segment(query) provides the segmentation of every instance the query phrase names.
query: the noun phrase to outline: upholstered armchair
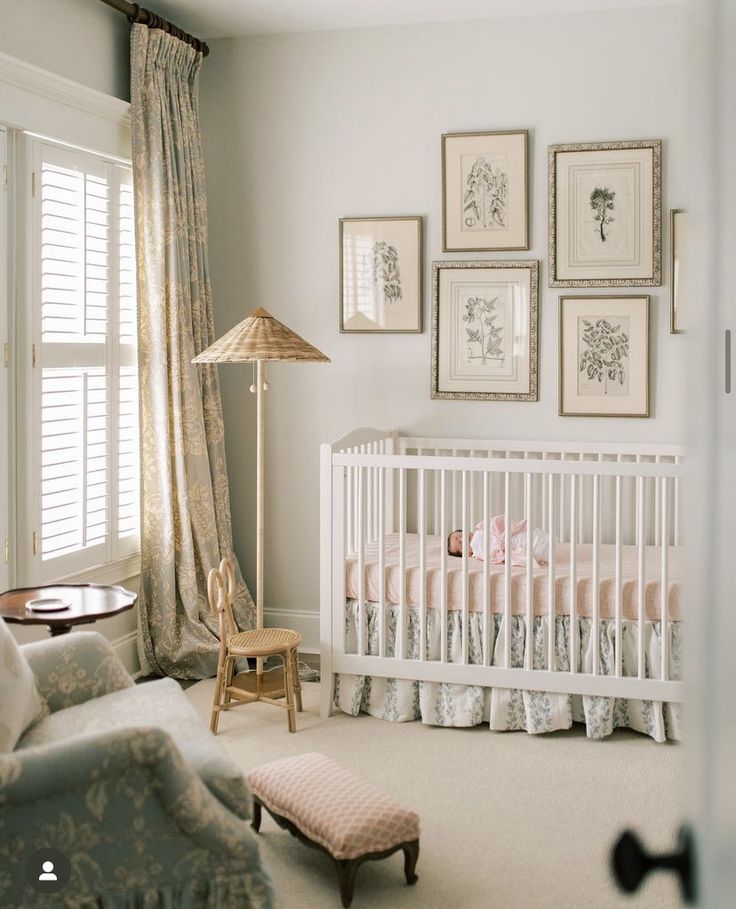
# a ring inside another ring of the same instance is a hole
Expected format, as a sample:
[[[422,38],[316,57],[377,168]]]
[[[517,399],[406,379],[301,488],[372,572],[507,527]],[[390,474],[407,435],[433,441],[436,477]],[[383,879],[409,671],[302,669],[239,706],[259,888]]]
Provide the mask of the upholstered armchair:
[[[251,799],[240,769],[225,756],[175,681],[167,679],[135,685],[109,644],[96,632],[81,632],[20,648],[35,674],[40,692],[48,706],[48,713],[26,731],[12,752],[0,755],[0,904],[4,909],[58,906],[151,909],[174,907],[217,909],[270,909],[273,902],[270,882],[260,863],[258,847],[249,825]],[[55,896],[37,893],[26,883],[26,860],[43,847],[57,849],[67,856],[72,866],[70,883]]]

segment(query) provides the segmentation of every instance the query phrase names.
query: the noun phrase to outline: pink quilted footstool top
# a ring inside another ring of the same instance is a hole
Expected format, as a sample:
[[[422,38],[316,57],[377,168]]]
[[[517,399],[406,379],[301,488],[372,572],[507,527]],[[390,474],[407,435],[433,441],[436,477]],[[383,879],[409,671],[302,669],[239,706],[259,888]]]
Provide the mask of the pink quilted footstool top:
[[[247,774],[246,779],[252,792],[270,811],[291,821],[309,838],[323,846],[335,859],[353,859],[368,853],[387,851],[402,843],[419,839],[419,815],[395,802],[320,753],[307,753],[278,760],[259,767]]]

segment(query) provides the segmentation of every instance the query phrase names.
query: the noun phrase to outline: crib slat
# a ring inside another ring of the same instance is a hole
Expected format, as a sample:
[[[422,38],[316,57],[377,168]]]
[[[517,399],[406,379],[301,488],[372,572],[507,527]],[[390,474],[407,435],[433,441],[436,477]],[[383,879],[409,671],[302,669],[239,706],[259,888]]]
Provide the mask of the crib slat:
[[[504,622],[505,626],[504,647],[504,668],[511,668],[511,641],[512,629],[511,606],[511,525],[510,502],[510,475],[507,470],[504,474],[504,502],[505,534],[505,551],[504,574],[505,579],[504,598]]]
[[[556,630],[556,605],[555,564],[555,521],[554,474],[550,474],[548,478],[548,521],[549,543],[548,588],[548,642],[547,667],[550,671],[554,671],[556,667],[555,652]],[[528,524],[527,529],[528,538],[533,536],[533,529]]]
[[[433,503],[434,509],[433,532],[435,535],[442,534],[443,529],[440,525],[440,506],[441,484],[441,471],[434,470],[433,475],[434,482],[433,487]]]
[[[585,490],[585,476],[581,475],[580,479],[579,500],[579,512],[578,529],[579,539],[578,541],[581,545],[584,541],[584,524],[585,512],[584,508]],[[578,460],[582,463],[584,460],[584,455],[581,451],[579,455]]]
[[[367,491],[366,540],[369,544],[375,540],[375,520],[373,479],[374,467],[367,467],[366,470]],[[369,454],[374,454],[373,445],[371,442],[367,447]]]
[[[615,676],[622,677],[623,646],[622,637],[622,478],[617,475],[615,486],[615,623]]]
[[[644,586],[645,544],[644,477],[637,477],[636,497],[637,511],[638,570],[638,596],[637,663],[638,677],[641,679],[645,678],[645,607]]]
[[[356,510],[357,518],[358,573],[359,579],[358,622],[358,655],[363,656],[366,650],[366,606],[365,587],[366,583],[365,570],[365,486],[364,467],[358,467],[357,482],[357,506]]]
[[[418,509],[419,553],[419,629],[420,636],[419,653],[419,659],[424,662],[427,658],[426,649],[426,628],[427,624],[426,579],[426,494],[425,469],[421,468],[418,471]]]
[[[356,468],[349,466],[347,469],[347,513],[346,517],[347,531],[347,549],[350,554],[355,553],[355,541],[354,532],[355,528],[354,519],[355,490],[354,477]]]
[[[533,555],[533,488],[532,477],[531,473],[525,473],[525,513],[527,528],[526,594],[526,639],[525,652],[526,658],[525,663],[527,669],[533,669],[534,655],[534,618]]]
[[[578,476],[572,474],[570,478],[570,590],[569,594],[570,600],[570,671],[576,674],[578,666],[578,633],[579,629],[577,613],[577,548],[578,544],[577,535],[578,507],[577,502]]]
[[[447,590],[447,539],[449,531],[447,525],[447,507],[446,470],[442,469],[440,473],[440,592],[441,626],[440,632],[441,638],[441,662],[447,662],[447,631],[448,613]]]
[[[678,476],[674,480],[674,501],[673,505],[674,511],[674,517],[673,542],[675,546],[680,546],[680,508],[679,504],[680,496],[680,480]],[[675,463],[679,464],[681,460],[679,456],[675,458]]]
[[[453,471],[451,477],[451,522],[453,531],[459,526],[458,513],[458,475],[457,471]],[[452,453],[453,458],[457,457],[457,450],[453,448]]]
[[[564,502],[566,482],[566,476],[562,473],[559,477],[559,501],[560,505],[559,510],[559,542],[564,544],[565,538],[565,532],[564,525],[565,515]]]
[[[468,472],[463,470],[461,476],[461,525],[463,542],[462,547],[462,649],[461,663],[468,664],[468,643],[469,639],[468,628],[469,619],[468,598],[468,570],[469,546],[467,541],[468,533]]]
[[[600,675],[600,568],[599,564],[600,510],[600,475],[593,475],[593,502],[592,525],[593,553],[592,580],[593,614],[592,630],[593,642],[593,676]]]
[[[382,659],[386,656],[386,614],[387,610],[386,595],[386,566],[385,555],[386,533],[385,528],[386,468],[380,467],[378,471],[378,534],[379,558],[379,654]]]
[[[491,656],[491,631],[493,618],[491,612],[490,603],[490,492],[491,478],[487,470],[483,475],[483,521],[484,529],[483,538],[484,542],[483,563],[483,612],[484,616],[483,623],[483,661],[485,666],[490,666],[492,661]]]
[[[654,510],[655,520],[655,537],[654,542],[655,546],[659,546],[661,538],[661,528],[660,521],[661,517],[660,498],[660,483],[658,482],[658,478],[654,478],[655,498]],[[659,455],[655,455],[655,463],[659,464],[661,459]]]
[[[396,635],[395,654],[398,659],[403,659],[407,656],[405,642],[407,623],[406,590],[407,585],[406,576],[406,468],[399,468],[399,620],[397,624]]]
[[[669,624],[668,601],[669,592],[668,585],[668,567],[669,545],[666,534],[663,533],[661,555],[661,600],[660,619],[661,641],[661,679],[664,681],[668,679],[669,665]],[[666,477],[661,477],[661,521],[663,529],[668,526],[668,481]]]

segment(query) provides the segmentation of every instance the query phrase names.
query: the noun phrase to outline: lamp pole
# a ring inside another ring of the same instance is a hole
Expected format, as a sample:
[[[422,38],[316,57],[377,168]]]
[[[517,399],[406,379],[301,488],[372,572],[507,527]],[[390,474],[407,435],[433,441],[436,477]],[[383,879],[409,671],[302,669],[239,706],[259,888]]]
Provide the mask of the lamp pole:
[[[262,630],[264,619],[264,545],[265,541],[264,526],[264,499],[265,485],[264,480],[265,458],[264,432],[265,426],[264,413],[265,375],[265,361],[259,359],[256,363],[257,437],[257,466],[256,539],[257,555],[256,566],[256,627]],[[260,692],[263,672],[263,660],[260,656],[257,660],[257,690]]]

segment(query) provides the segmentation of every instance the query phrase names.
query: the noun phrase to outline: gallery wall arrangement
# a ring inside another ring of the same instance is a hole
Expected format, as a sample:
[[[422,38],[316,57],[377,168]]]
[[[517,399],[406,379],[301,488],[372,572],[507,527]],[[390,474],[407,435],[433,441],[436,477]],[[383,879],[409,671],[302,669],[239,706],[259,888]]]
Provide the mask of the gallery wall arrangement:
[[[558,300],[558,414],[570,417],[650,417],[650,296],[618,293],[619,288],[654,287],[662,285],[662,141],[646,140],[557,144],[548,146],[548,283],[550,288],[596,288],[596,294],[561,295]],[[442,135],[442,252],[503,253],[505,257],[432,262],[430,395],[433,399],[532,402],[539,401],[538,341],[540,261],[507,258],[507,254],[530,249],[530,192],[529,129],[449,133]],[[348,333],[422,332],[423,217],[365,217],[340,219],[340,331]],[[682,278],[686,227],[685,213],[676,208],[670,212],[670,332],[683,332]]]

